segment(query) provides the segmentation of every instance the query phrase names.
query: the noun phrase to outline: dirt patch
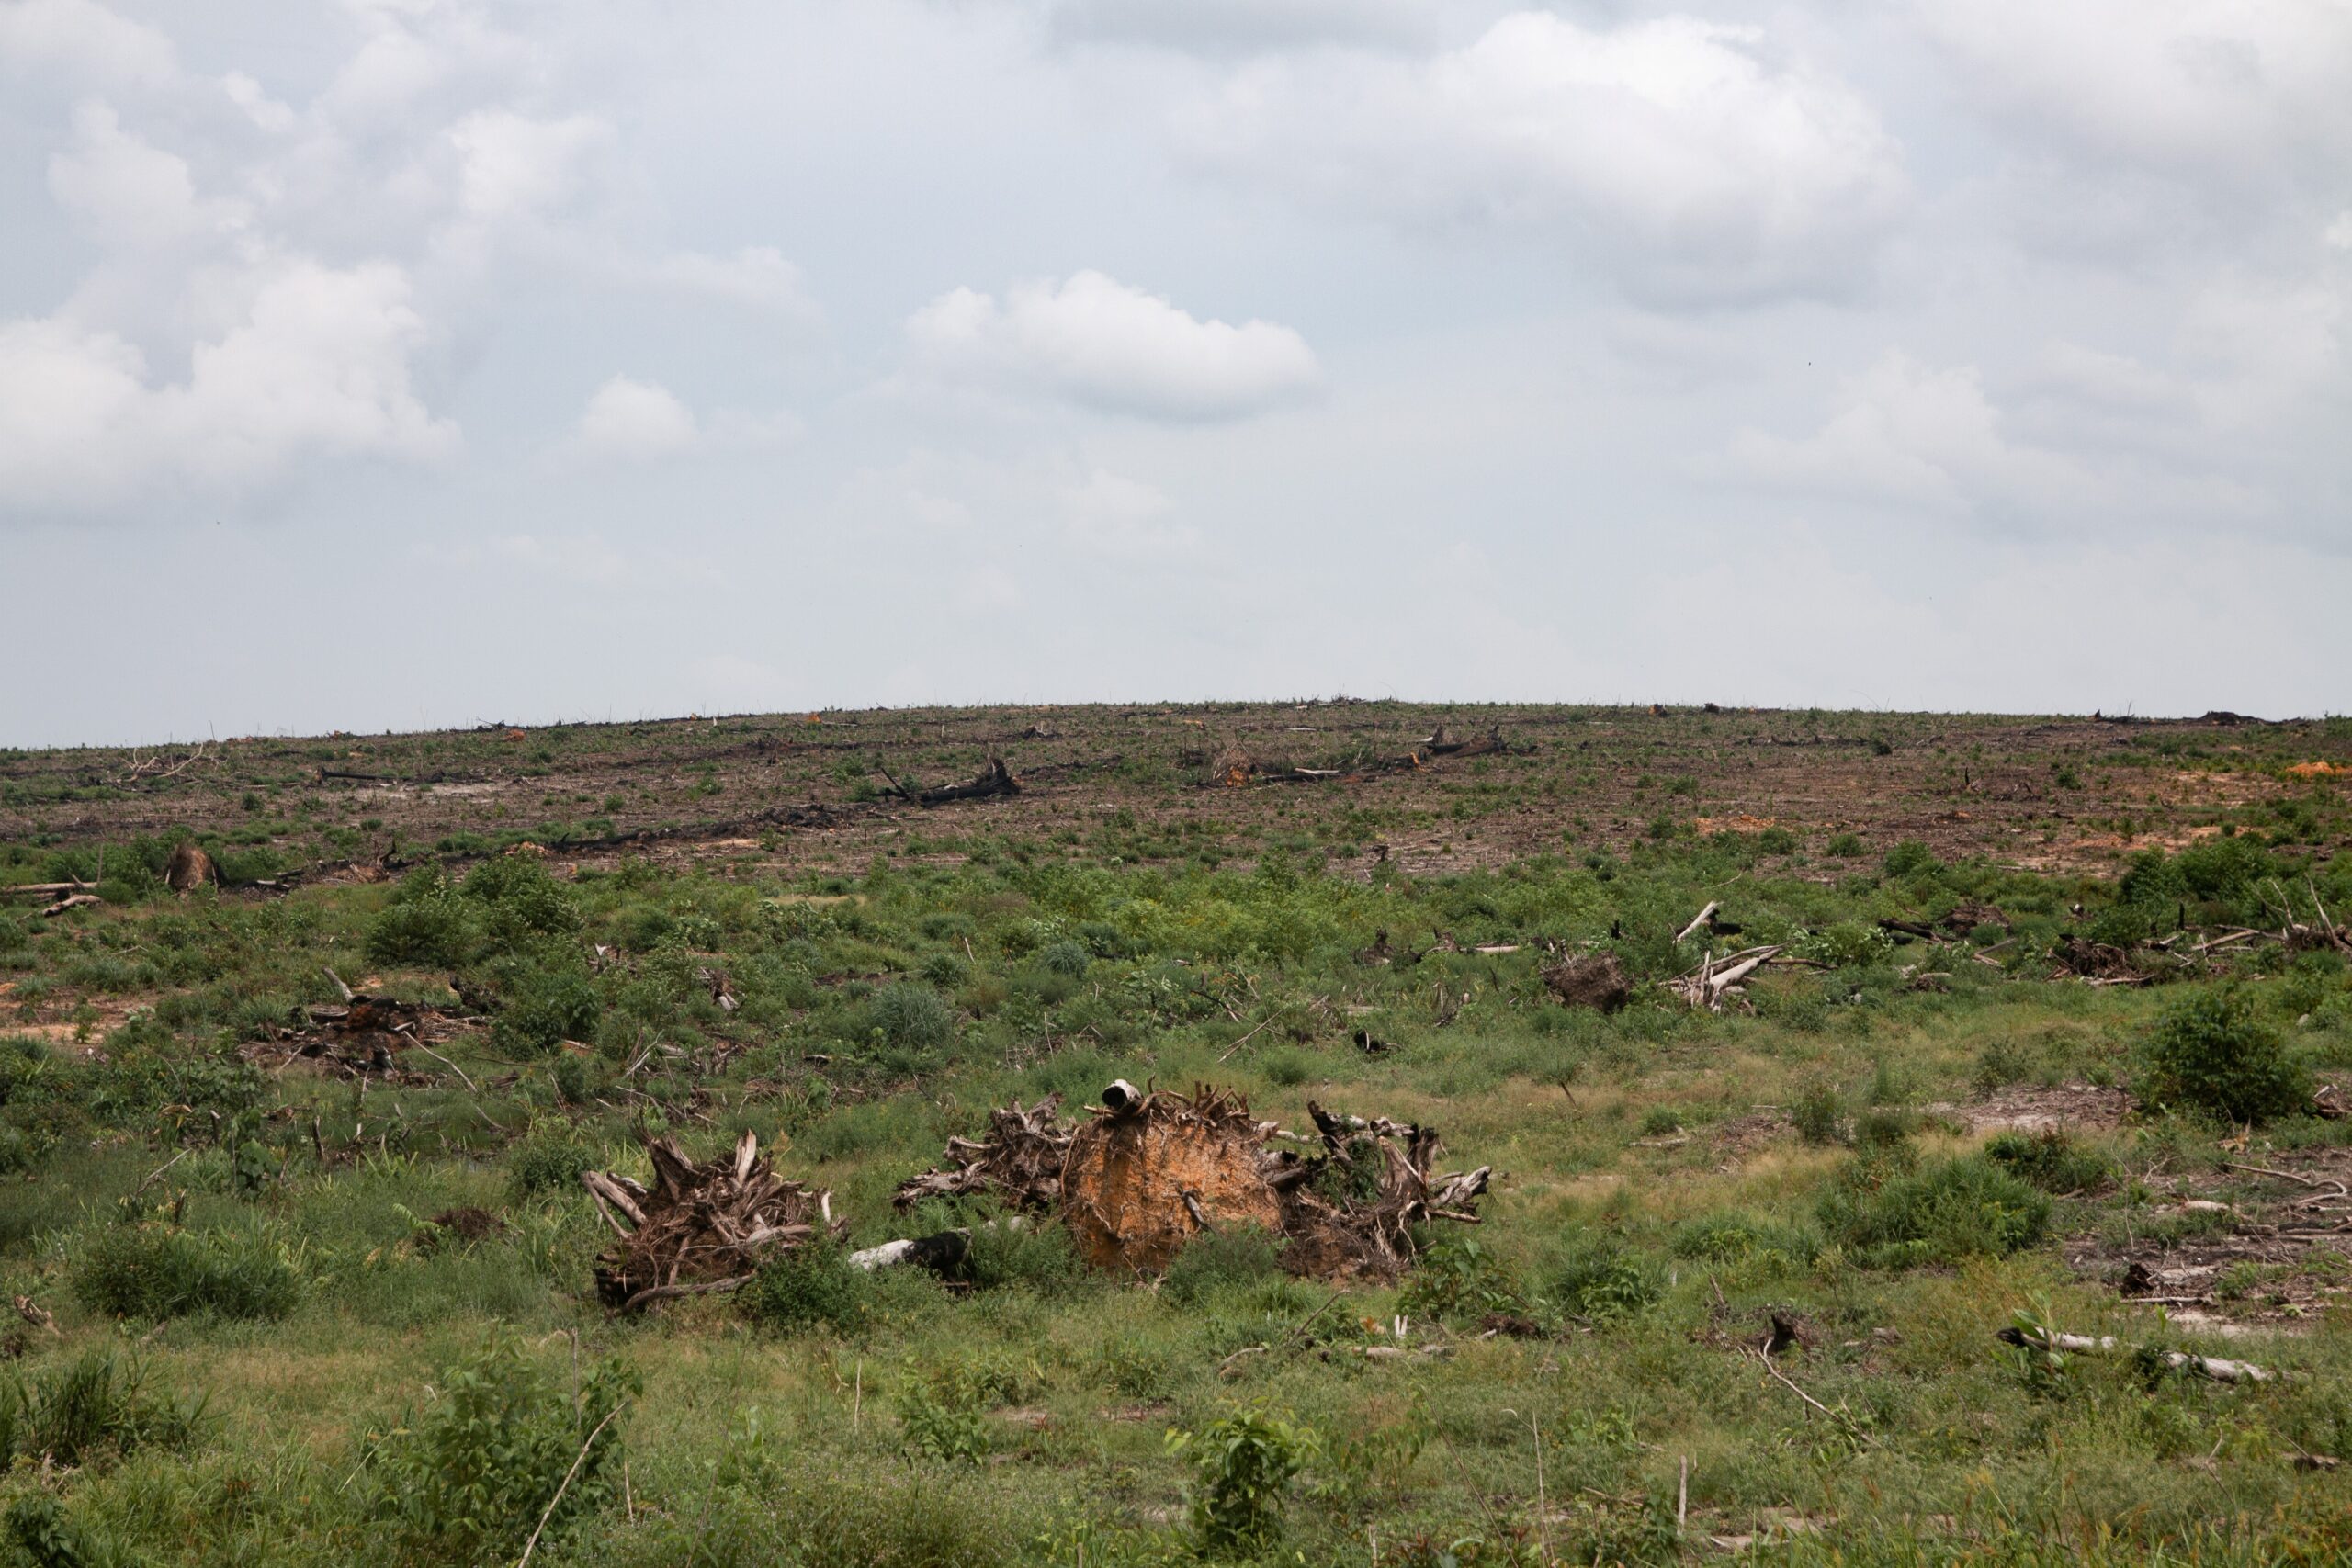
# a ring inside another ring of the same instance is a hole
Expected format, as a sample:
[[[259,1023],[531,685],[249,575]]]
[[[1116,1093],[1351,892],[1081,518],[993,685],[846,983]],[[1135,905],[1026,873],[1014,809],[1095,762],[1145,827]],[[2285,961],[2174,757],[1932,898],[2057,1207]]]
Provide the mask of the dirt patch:
[[[2201,1332],[2237,1336],[2258,1329],[2307,1331],[2352,1293],[2352,1150],[2328,1149],[2267,1156],[2256,1169],[2249,1159],[2219,1176],[2168,1183],[2160,1176],[2151,1179],[2170,1199],[2145,1209],[2145,1230],[2120,1238],[2091,1234],[2070,1238],[2064,1249],[2075,1271],[2109,1285],[2128,1301],[2164,1307],[2174,1324]],[[2210,1226],[2180,1235],[2184,1217]]]
[[[2054,1128],[2111,1128],[2124,1123],[2134,1102],[2127,1090],[2082,1083],[2071,1083],[2052,1088],[2012,1088],[1984,1100],[1963,1105],[1939,1102],[1923,1107],[1926,1113],[1962,1122],[1973,1134],[1981,1134],[2011,1130],[2035,1132]]]

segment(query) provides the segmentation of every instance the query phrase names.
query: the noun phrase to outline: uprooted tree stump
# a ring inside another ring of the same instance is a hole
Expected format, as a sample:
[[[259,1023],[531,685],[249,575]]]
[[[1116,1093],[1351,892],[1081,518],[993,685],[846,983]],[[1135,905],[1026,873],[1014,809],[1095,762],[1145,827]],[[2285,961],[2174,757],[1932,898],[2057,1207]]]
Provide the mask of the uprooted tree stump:
[[[1592,1008],[1609,1014],[1623,1008],[1631,998],[1632,987],[1617,954],[1611,951],[1568,959],[1544,970],[1541,976],[1545,985],[1565,1006]]]
[[[945,1146],[943,1164],[900,1184],[894,1193],[894,1205],[906,1210],[925,1199],[993,1195],[1013,1208],[1047,1212],[1059,1205],[1063,1171],[1072,1137],[1071,1130],[1059,1124],[1057,1114],[1062,1097],[1055,1092],[1024,1110],[1017,1101],[990,1112],[991,1131],[984,1141],[952,1136]]]
[[[1192,1097],[1168,1092],[1138,1095],[1122,1080],[1105,1091],[1105,1108],[1072,1135],[1063,1173],[1063,1218],[1081,1256],[1096,1267],[1143,1273],[1163,1271],[1177,1252],[1197,1234],[1255,1225],[1272,1233],[1281,1227],[1281,1203],[1261,1167],[1263,1136],[1240,1097],[1203,1085]]]
[[[191,841],[184,841],[175,849],[165,867],[164,879],[168,887],[175,892],[187,893],[205,886],[219,886],[220,876],[216,864],[205,851]]]
[[[1254,1119],[1239,1096],[1205,1085],[1190,1094],[1141,1092],[1122,1079],[1107,1088],[1091,1120],[1070,1130],[1058,1123],[1054,1100],[997,1111],[988,1141],[951,1140],[945,1165],[901,1186],[902,1205],[926,1197],[988,1194],[1016,1207],[1059,1213],[1081,1256],[1095,1266],[1124,1273],[1158,1274],[1200,1234],[1253,1225],[1284,1238],[1283,1266],[1294,1273],[1328,1278],[1392,1278],[1410,1265],[1414,1226],[1430,1219],[1478,1224],[1474,1205],[1488,1186],[1489,1168],[1442,1176],[1434,1171],[1442,1145],[1434,1130],[1408,1123],[1334,1114],[1310,1103],[1317,1136],[1306,1137]],[[1056,1177],[1044,1176],[1057,1149],[1062,1159]]]
[[[755,1134],[745,1132],[730,1156],[698,1164],[687,1158],[674,1139],[665,1136],[644,1141],[656,1178],[651,1189],[616,1172],[585,1171],[581,1179],[616,1236],[597,1259],[594,1273],[599,1296],[608,1305],[628,1313],[673,1297],[733,1290],[749,1281],[763,1264],[827,1231],[839,1238],[848,1228],[831,1215],[830,1192],[777,1176],[759,1152]]]

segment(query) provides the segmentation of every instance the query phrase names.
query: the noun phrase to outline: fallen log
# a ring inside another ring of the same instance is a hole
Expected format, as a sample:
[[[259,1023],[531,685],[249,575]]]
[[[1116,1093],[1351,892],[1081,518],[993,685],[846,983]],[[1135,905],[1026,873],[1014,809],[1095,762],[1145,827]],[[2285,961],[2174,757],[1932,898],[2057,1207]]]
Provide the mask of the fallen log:
[[[923,791],[914,797],[921,806],[931,807],[957,801],[1018,794],[1020,786],[1001,759],[991,757],[987,766],[968,783]]]
[[[2123,1345],[2111,1336],[2092,1337],[2011,1326],[1996,1331],[1996,1338],[2013,1347],[2052,1352],[2085,1354],[2135,1353],[2142,1348]],[[2168,1350],[2161,1358],[2168,1368],[2231,1384],[2267,1382],[2278,1376],[2278,1372],[2246,1362]]]
[[[56,918],[75,908],[99,905],[103,901],[96,894],[77,893],[63,897],[43,908],[40,912],[43,919]]]
[[[0,896],[21,896],[54,898],[83,892],[94,892],[97,885],[94,882],[64,881],[0,886]]]
[[[1720,904],[1711,900],[1699,912],[1690,922],[1677,934],[1675,941],[1679,943],[1688,939],[1696,931],[1708,925],[1709,921],[1719,911]]]

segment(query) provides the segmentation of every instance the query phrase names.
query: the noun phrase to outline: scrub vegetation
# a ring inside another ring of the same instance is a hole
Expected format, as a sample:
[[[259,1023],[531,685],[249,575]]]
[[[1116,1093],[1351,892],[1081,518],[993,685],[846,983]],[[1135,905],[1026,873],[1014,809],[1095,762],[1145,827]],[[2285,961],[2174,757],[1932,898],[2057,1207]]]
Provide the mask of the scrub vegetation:
[[[2351,727],[1555,709],[1339,705],[850,715],[0,756],[0,1564],[906,1564],[1771,1562],[2261,1563],[2352,1558],[2352,1095]],[[1307,1105],[1438,1127],[1452,1167],[1493,1166],[1479,1226],[1440,1225],[1393,1286],[1298,1278],[1265,1233],[1204,1234],[1155,1281],[1090,1271],[1055,1223],[1014,1228],[978,1198],[893,1211],[891,1190],[1010,1100],[1089,1105],[1112,1080],[1238,1089],[1257,1115],[1305,1129]],[[849,1235],[790,1251],[741,1288],[616,1316],[598,1303],[590,1268],[611,1236],[579,1173],[647,1174],[645,1134],[710,1157],[750,1130],[784,1175],[828,1190]],[[375,1057],[334,1044],[346,987],[438,1019]],[[854,1249],[959,1225],[972,1241],[951,1275],[853,1265]],[[1623,1006],[1565,1006],[1545,971],[1609,953],[1632,990]],[[1710,1010],[1668,984],[1730,953],[1778,950]],[[1020,789],[923,808],[907,796],[969,777],[1003,753]],[[2018,1324],[2117,1340],[2112,1355],[2005,1346]],[[2278,1375],[2233,1384],[2167,1362],[2167,1350],[2250,1361]],[[182,843],[204,847],[219,875],[176,894],[165,875]],[[1499,741],[1482,755],[1432,749],[1437,726]]]

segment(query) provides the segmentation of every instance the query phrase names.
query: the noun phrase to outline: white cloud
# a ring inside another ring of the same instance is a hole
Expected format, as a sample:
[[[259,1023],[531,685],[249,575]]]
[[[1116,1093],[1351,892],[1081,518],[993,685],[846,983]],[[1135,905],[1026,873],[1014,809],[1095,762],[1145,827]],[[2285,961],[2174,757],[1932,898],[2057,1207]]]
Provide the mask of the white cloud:
[[[691,448],[701,436],[693,411],[665,388],[616,374],[592,396],[579,423],[578,440],[591,450],[624,457],[640,459],[673,456]]]
[[[946,379],[1041,392],[1082,405],[1153,419],[1210,421],[1242,417],[1305,399],[1321,383],[1317,358],[1296,332],[1259,319],[1240,324],[1198,320],[1167,300],[1089,269],[1062,282],[1017,285],[1001,301],[987,294],[961,288],[933,300],[907,321],[907,335],[923,367]]]
[[[1775,57],[1761,32],[1675,15],[1596,32],[1544,12],[1508,16],[1469,46],[1411,61],[1360,52],[1325,51],[1262,60],[1238,70],[1221,95],[1186,118],[1184,130],[1197,157],[1234,178],[1275,184],[1320,207],[1412,226],[1570,227],[1581,252],[1641,296],[1719,298],[1844,288],[1906,205],[1908,187],[1899,150],[1867,101],[1848,84],[1805,64]]]
[[[1962,6],[1922,0],[1914,8],[1921,28],[1965,66],[1986,101],[2021,113],[2081,152],[2100,159],[2120,158],[2180,175],[2224,174],[2268,180],[2279,160],[2309,154],[2340,174],[2352,139],[2352,9],[2338,0],[1977,0]]]
[[[551,120],[536,119],[503,108],[472,113],[452,127],[447,136],[460,155],[459,198],[465,211],[482,220],[541,212],[560,205],[581,186],[585,161],[610,140],[610,129],[594,117],[577,115]]]
[[[48,178],[52,196],[93,236],[107,245],[130,249],[157,248],[173,244],[229,222],[228,210],[199,202],[187,162],[124,130],[113,107],[95,100],[77,106],[73,117],[74,142],[71,149],[52,155]]]
[[[1197,530],[1174,520],[1177,508],[1173,499],[1149,486],[1099,468],[1061,488],[1060,497],[1068,536],[1082,549],[1114,558],[1143,562],[1165,562],[1196,556],[1202,544]]]
[[[171,81],[177,73],[176,51],[168,38],[155,29],[123,17],[89,0],[0,0],[0,66],[23,76],[47,75],[123,84],[152,85]]]
[[[1230,55],[1326,42],[1405,43],[1426,39],[1438,19],[1428,0],[1056,0],[1047,12],[1053,36],[1067,42],[1119,42],[1160,47],[1209,55]]]
[[[273,134],[285,132],[294,128],[298,118],[290,107],[268,96],[255,79],[246,73],[232,72],[221,78],[221,87],[224,94],[257,128]]]
[[[2334,249],[2352,251],[2352,209],[2347,209],[2334,220],[2324,234],[2324,242]]]
[[[1970,519],[2009,532],[2075,532],[2245,519],[2275,511],[2277,495],[2233,472],[2228,439],[2216,435],[2214,409],[2187,383],[2128,357],[2062,343],[2048,346],[2024,381],[2017,417],[1989,396],[1975,365],[1932,367],[1894,351],[1844,384],[1836,412],[1811,435],[1790,438],[1743,429],[1728,449],[1731,470],[1754,484],[1887,510]]]
[[[666,387],[616,374],[591,395],[573,437],[577,447],[593,455],[633,460],[648,460],[677,457],[692,451],[770,446],[797,439],[802,423],[787,411],[757,413],[735,410],[718,410],[706,422]]]
[[[383,262],[340,269],[299,256],[258,263],[232,283],[243,306],[219,336],[195,344],[186,382],[160,385],[151,380],[141,351],[116,334],[58,316],[0,324],[0,488],[18,509],[75,513],[102,509],[163,487],[232,492],[273,485],[306,458],[370,457],[425,462],[453,454],[459,443],[456,426],[429,413],[411,387],[409,361],[424,335],[402,270]]]
[[[641,265],[639,273],[650,285],[784,318],[811,320],[819,313],[806,289],[799,270],[773,247],[744,247],[726,255],[680,250]]]
[[[2018,444],[2007,435],[1973,366],[1930,368],[1900,353],[1891,353],[1843,388],[1840,409],[1812,435],[1792,439],[1745,430],[1733,441],[1732,460],[1748,478],[1767,484],[1825,496],[1940,512],[1968,511],[1984,504],[2047,503],[2078,491],[2081,477],[2064,459]]]

